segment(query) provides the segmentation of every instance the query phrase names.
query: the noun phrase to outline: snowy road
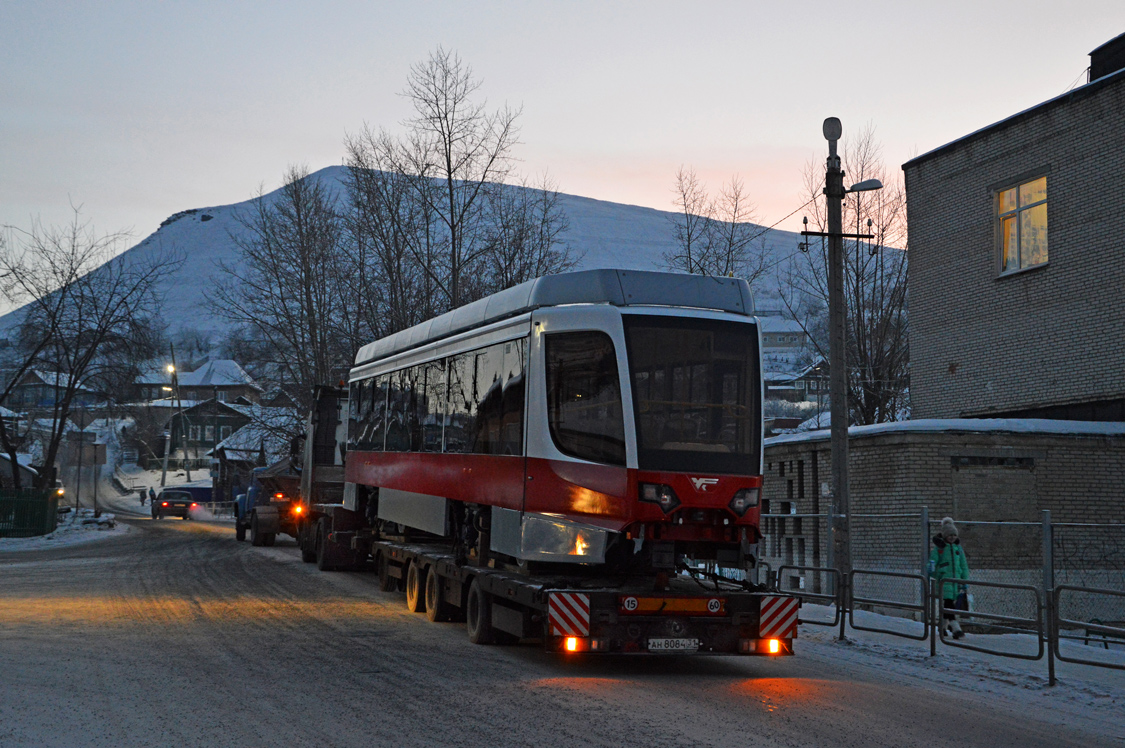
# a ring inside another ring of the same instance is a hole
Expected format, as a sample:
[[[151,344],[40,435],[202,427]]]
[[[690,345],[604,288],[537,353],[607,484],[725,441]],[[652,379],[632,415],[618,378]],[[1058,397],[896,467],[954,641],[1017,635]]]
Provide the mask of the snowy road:
[[[373,576],[359,573],[322,573],[301,561],[291,540],[270,549],[235,543],[232,527],[192,522],[133,520],[133,530],[98,542],[50,550],[0,553],[0,746],[532,746],[987,746],[1125,745],[1125,707],[1112,679],[1108,691],[1064,684],[1053,691],[1003,670],[991,681],[971,688],[955,656],[943,656],[939,664],[889,647],[837,644],[820,631],[797,643],[797,656],[781,660],[706,658],[564,661],[530,647],[481,647],[470,644],[460,624],[433,624],[407,612],[399,595],[378,592]],[[989,678],[974,670],[972,682]]]

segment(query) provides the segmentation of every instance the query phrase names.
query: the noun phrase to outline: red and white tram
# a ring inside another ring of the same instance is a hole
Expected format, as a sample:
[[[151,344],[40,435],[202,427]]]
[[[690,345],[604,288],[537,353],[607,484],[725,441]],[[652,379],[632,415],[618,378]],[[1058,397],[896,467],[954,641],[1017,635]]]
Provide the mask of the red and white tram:
[[[350,376],[349,431],[344,504],[381,524],[451,538],[469,554],[493,555],[522,563],[593,564],[603,568],[672,569],[681,558],[741,566],[760,535],[758,501],[762,483],[762,383],[758,330],[749,289],[744,280],[625,270],[593,270],[545,277],[513,287],[361,348]]]

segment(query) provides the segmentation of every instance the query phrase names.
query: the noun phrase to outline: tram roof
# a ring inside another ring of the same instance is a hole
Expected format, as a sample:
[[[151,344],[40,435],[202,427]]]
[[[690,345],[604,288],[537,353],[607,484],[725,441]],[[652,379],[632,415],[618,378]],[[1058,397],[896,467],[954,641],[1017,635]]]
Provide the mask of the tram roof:
[[[668,306],[715,310],[750,316],[755,309],[748,283],[742,279],[663,272],[611,269],[596,269],[541,277],[501,291],[364,346],[357,353],[355,365],[371,362],[415,347],[543,307],[583,303],[623,306]]]

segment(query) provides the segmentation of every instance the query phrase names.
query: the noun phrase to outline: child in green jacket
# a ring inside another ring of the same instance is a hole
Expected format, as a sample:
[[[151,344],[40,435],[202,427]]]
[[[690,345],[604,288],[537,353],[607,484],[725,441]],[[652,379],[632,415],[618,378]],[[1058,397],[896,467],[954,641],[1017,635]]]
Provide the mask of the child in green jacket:
[[[965,553],[960,544],[957,529],[951,517],[942,518],[940,532],[932,538],[934,546],[929,557],[929,575],[938,582],[947,578],[967,580],[969,576],[969,570]],[[966,592],[966,585],[947,584],[942,587],[943,607],[947,612],[943,612],[946,628],[951,631],[954,639],[960,639],[965,635],[952,612],[956,607],[956,601],[959,594]]]

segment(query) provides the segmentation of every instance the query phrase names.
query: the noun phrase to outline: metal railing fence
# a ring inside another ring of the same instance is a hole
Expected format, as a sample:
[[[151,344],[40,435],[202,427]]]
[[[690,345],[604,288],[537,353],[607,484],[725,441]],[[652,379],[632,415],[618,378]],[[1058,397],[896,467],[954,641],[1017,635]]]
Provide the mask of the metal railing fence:
[[[929,555],[940,524],[923,505],[918,513],[852,514],[848,517],[854,571],[841,579],[833,555],[832,518],[829,514],[762,514],[761,557],[778,568],[776,582],[778,590],[810,602],[834,604],[833,621],[801,621],[821,625],[839,625],[841,640],[847,627],[929,641],[934,655],[938,643],[997,656],[1031,660],[1048,659],[1050,685],[1055,685],[1055,660],[1125,670],[1125,524],[1053,523],[1049,511],[1041,512],[1040,521],[957,521],[970,569],[970,579],[930,584]],[[974,637],[974,643],[946,637],[942,620],[942,589],[950,583],[969,588],[970,611],[958,611],[957,617]],[[855,611],[868,610],[922,621],[927,632],[920,636],[887,627],[856,626]],[[1018,633],[1035,636],[1037,651],[1030,653],[980,645],[977,635]],[[1096,658],[1066,655],[1060,647],[1061,641],[1092,641],[1110,653]]]
[[[1064,662],[1125,670],[1125,663],[1068,656],[1061,651],[1060,641],[1064,639],[1073,640],[1081,640],[1088,645],[1092,637],[1098,642],[1104,642],[1107,651],[1111,641],[1125,646],[1125,621],[1114,621],[1115,625],[1099,620],[1080,620],[1064,618],[1058,612],[1064,609],[1061,600],[1063,593],[1068,592],[1086,595],[1125,599],[1125,592],[1114,590],[1089,588],[1066,585],[1057,585],[1053,591],[1053,609],[1056,615],[1053,621],[1053,653],[1056,658]],[[1084,634],[1061,633],[1065,629],[1081,629]]]
[[[848,607],[848,624],[852,629],[888,634],[921,641],[926,641],[930,637],[929,625],[924,625],[920,635],[885,627],[875,627],[860,625],[855,620],[855,613],[857,605],[868,605],[882,609],[887,609],[908,611],[919,616],[924,624],[928,623],[926,616],[929,602],[927,593],[928,579],[922,574],[858,569],[853,569],[850,574],[847,589],[850,593],[850,603]],[[855,591],[860,588],[855,582],[857,575],[889,578],[897,580],[907,580],[918,583],[918,595],[916,601],[908,601],[900,599],[867,598],[856,596]]]
[[[936,590],[932,597],[933,612],[930,620],[937,629],[938,639],[945,645],[1014,659],[1038,660],[1043,658],[1045,650],[1044,643],[1048,638],[1044,623],[1044,610],[1043,597],[1039,589],[1032,585],[1026,585],[946,578],[936,584]],[[1032,603],[1030,607],[1036,612],[1033,618],[978,611],[952,611],[942,607],[941,602],[944,598],[945,587],[955,585],[987,589],[1018,590],[1031,593]],[[963,623],[967,621],[986,621],[993,628],[1004,632],[1035,633],[1038,650],[1034,655],[971,644],[963,639],[955,639],[946,636],[943,615],[951,611],[957,620]]]
[[[58,505],[58,495],[56,491],[31,489],[17,490],[8,489],[0,491],[0,537],[18,538],[40,536],[53,532],[57,528]]]
[[[796,573],[803,573],[812,572],[824,575],[831,579],[831,583],[825,587],[829,592],[801,592],[798,596],[805,600],[829,603],[833,606],[833,619],[829,621],[816,620],[801,618],[799,622],[814,625],[821,625],[835,627],[840,624],[843,607],[840,598],[841,587],[838,582],[839,576],[839,570],[827,567],[818,567],[786,565],[778,568],[777,573],[778,587],[784,589],[783,580],[790,578],[785,572]]]

